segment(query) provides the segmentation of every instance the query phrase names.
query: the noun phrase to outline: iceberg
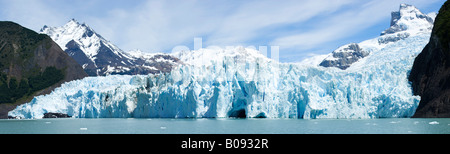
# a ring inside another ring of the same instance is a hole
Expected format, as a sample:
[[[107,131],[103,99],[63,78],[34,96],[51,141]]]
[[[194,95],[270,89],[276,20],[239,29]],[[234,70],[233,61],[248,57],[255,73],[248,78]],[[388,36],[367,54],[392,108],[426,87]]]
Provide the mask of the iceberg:
[[[407,79],[414,60],[428,42],[431,34],[422,34],[401,39],[395,42],[391,42],[378,49],[373,49],[368,56],[354,63],[345,70],[332,67],[328,68],[298,63],[281,63],[268,58],[255,49],[239,47],[223,49],[201,49],[194,51],[185,51],[173,54],[185,63],[180,65],[170,72],[152,75],[113,75],[101,77],[88,77],[83,79],[65,83],[50,94],[36,97],[30,102],[19,106],[7,115],[14,117],[38,119],[48,112],[68,114],[74,118],[217,118],[236,117],[259,118],[301,118],[305,119],[326,118],[375,118],[410,117],[414,114],[421,97],[413,95],[411,86]]]

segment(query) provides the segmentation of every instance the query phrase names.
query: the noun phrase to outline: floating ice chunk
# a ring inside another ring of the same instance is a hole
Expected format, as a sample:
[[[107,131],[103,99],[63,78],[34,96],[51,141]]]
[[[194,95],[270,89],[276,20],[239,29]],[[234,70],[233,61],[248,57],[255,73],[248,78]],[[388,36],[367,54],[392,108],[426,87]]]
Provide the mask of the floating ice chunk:
[[[435,121],[429,122],[430,125],[436,125],[440,123],[436,121]]]

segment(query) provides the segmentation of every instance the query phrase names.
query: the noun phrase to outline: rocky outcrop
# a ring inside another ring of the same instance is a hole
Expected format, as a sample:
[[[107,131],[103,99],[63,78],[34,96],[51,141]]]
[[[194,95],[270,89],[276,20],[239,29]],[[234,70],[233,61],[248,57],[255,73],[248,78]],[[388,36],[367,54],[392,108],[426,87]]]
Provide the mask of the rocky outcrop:
[[[325,67],[336,67],[344,70],[351,66],[354,63],[367,56],[374,50],[378,50],[385,47],[386,45],[400,41],[417,35],[428,34],[430,33],[433,26],[433,18],[423,13],[418,9],[411,5],[405,4],[401,4],[399,10],[399,11],[392,12],[392,16],[389,28],[381,32],[380,36],[375,40],[369,40],[359,43],[353,43],[345,45],[337,49],[320,63],[319,65]]]
[[[325,67],[336,67],[344,70],[348,68],[352,63],[356,62],[360,59],[365,57],[369,55],[369,52],[365,51],[356,43],[352,43],[345,46],[339,48],[332,53],[332,57],[329,57],[323,60],[319,65]]]
[[[48,112],[50,113],[45,113],[43,118],[69,118],[72,117],[67,114],[60,113],[56,113]]]
[[[447,1],[441,8],[436,18],[430,41],[423,50],[416,58],[409,77],[409,81],[411,81],[414,94],[421,96],[421,100],[417,109],[413,117],[418,118],[450,118],[450,40],[450,2]]]
[[[392,12],[391,15],[391,20],[390,27],[381,33],[381,36],[389,34],[393,34],[398,32],[405,31],[412,28],[417,26],[414,24],[431,25],[433,24],[433,18],[430,17],[426,15],[421,12],[415,7],[411,5],[407,4],[401,4],[400,7],[399,11]],[[426,28],[424,29],[417,29],[420,31],[424,31],[432,26],[421,26],[421,28]]]

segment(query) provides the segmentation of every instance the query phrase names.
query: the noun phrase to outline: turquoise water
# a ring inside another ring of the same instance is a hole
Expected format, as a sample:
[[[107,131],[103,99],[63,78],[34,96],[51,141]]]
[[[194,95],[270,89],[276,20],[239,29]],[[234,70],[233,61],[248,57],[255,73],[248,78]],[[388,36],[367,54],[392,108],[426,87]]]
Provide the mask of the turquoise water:
[[[314,120],[292,119],[49,119],[27,120],[0,120],[0,134],[100,134],[196,134],[450,134],[450,119],[421,119],[398,118],[394,119],[360,119],[356,120],[340,119],[320,119]]]

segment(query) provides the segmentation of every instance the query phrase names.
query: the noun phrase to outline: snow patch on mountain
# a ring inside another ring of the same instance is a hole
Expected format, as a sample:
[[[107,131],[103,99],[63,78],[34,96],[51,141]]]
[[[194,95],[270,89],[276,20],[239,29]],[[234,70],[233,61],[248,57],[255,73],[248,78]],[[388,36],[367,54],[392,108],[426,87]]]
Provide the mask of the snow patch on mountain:
[[[428,16],[415,7],[411,5],[405,4],[401,4],[400,7],[399,11],[393,12],[391,14],[392,18],[391,20],[391,24],[390,28],[387,29],[380,34],[382,35],[391,34],[403,31],[408,31],[409,34],[412,35],[423,33],[428,33],[432,30],[434,18]]]
[[[40,33],[46,34],[50,36],[63,50],[67,49],[66,45],[72,40],[79,44],[81,49],[88,57],[91,60],[95,63],[96,56],[102,43],[116,53],[121,52],[119,48],[112,44],[101,36],[99,35],[85,23],[81,24],[77,21],[75,19],[71,19],[70,21],[61,27],[52,27],[44,26],[40,31]]]
[[[299,62],[298,63],[302,65],[319,66],[319,65],[325,58],[329,57],[329,54],[317,55],[319,54],[311,54],[309,58],[306,58]]]

